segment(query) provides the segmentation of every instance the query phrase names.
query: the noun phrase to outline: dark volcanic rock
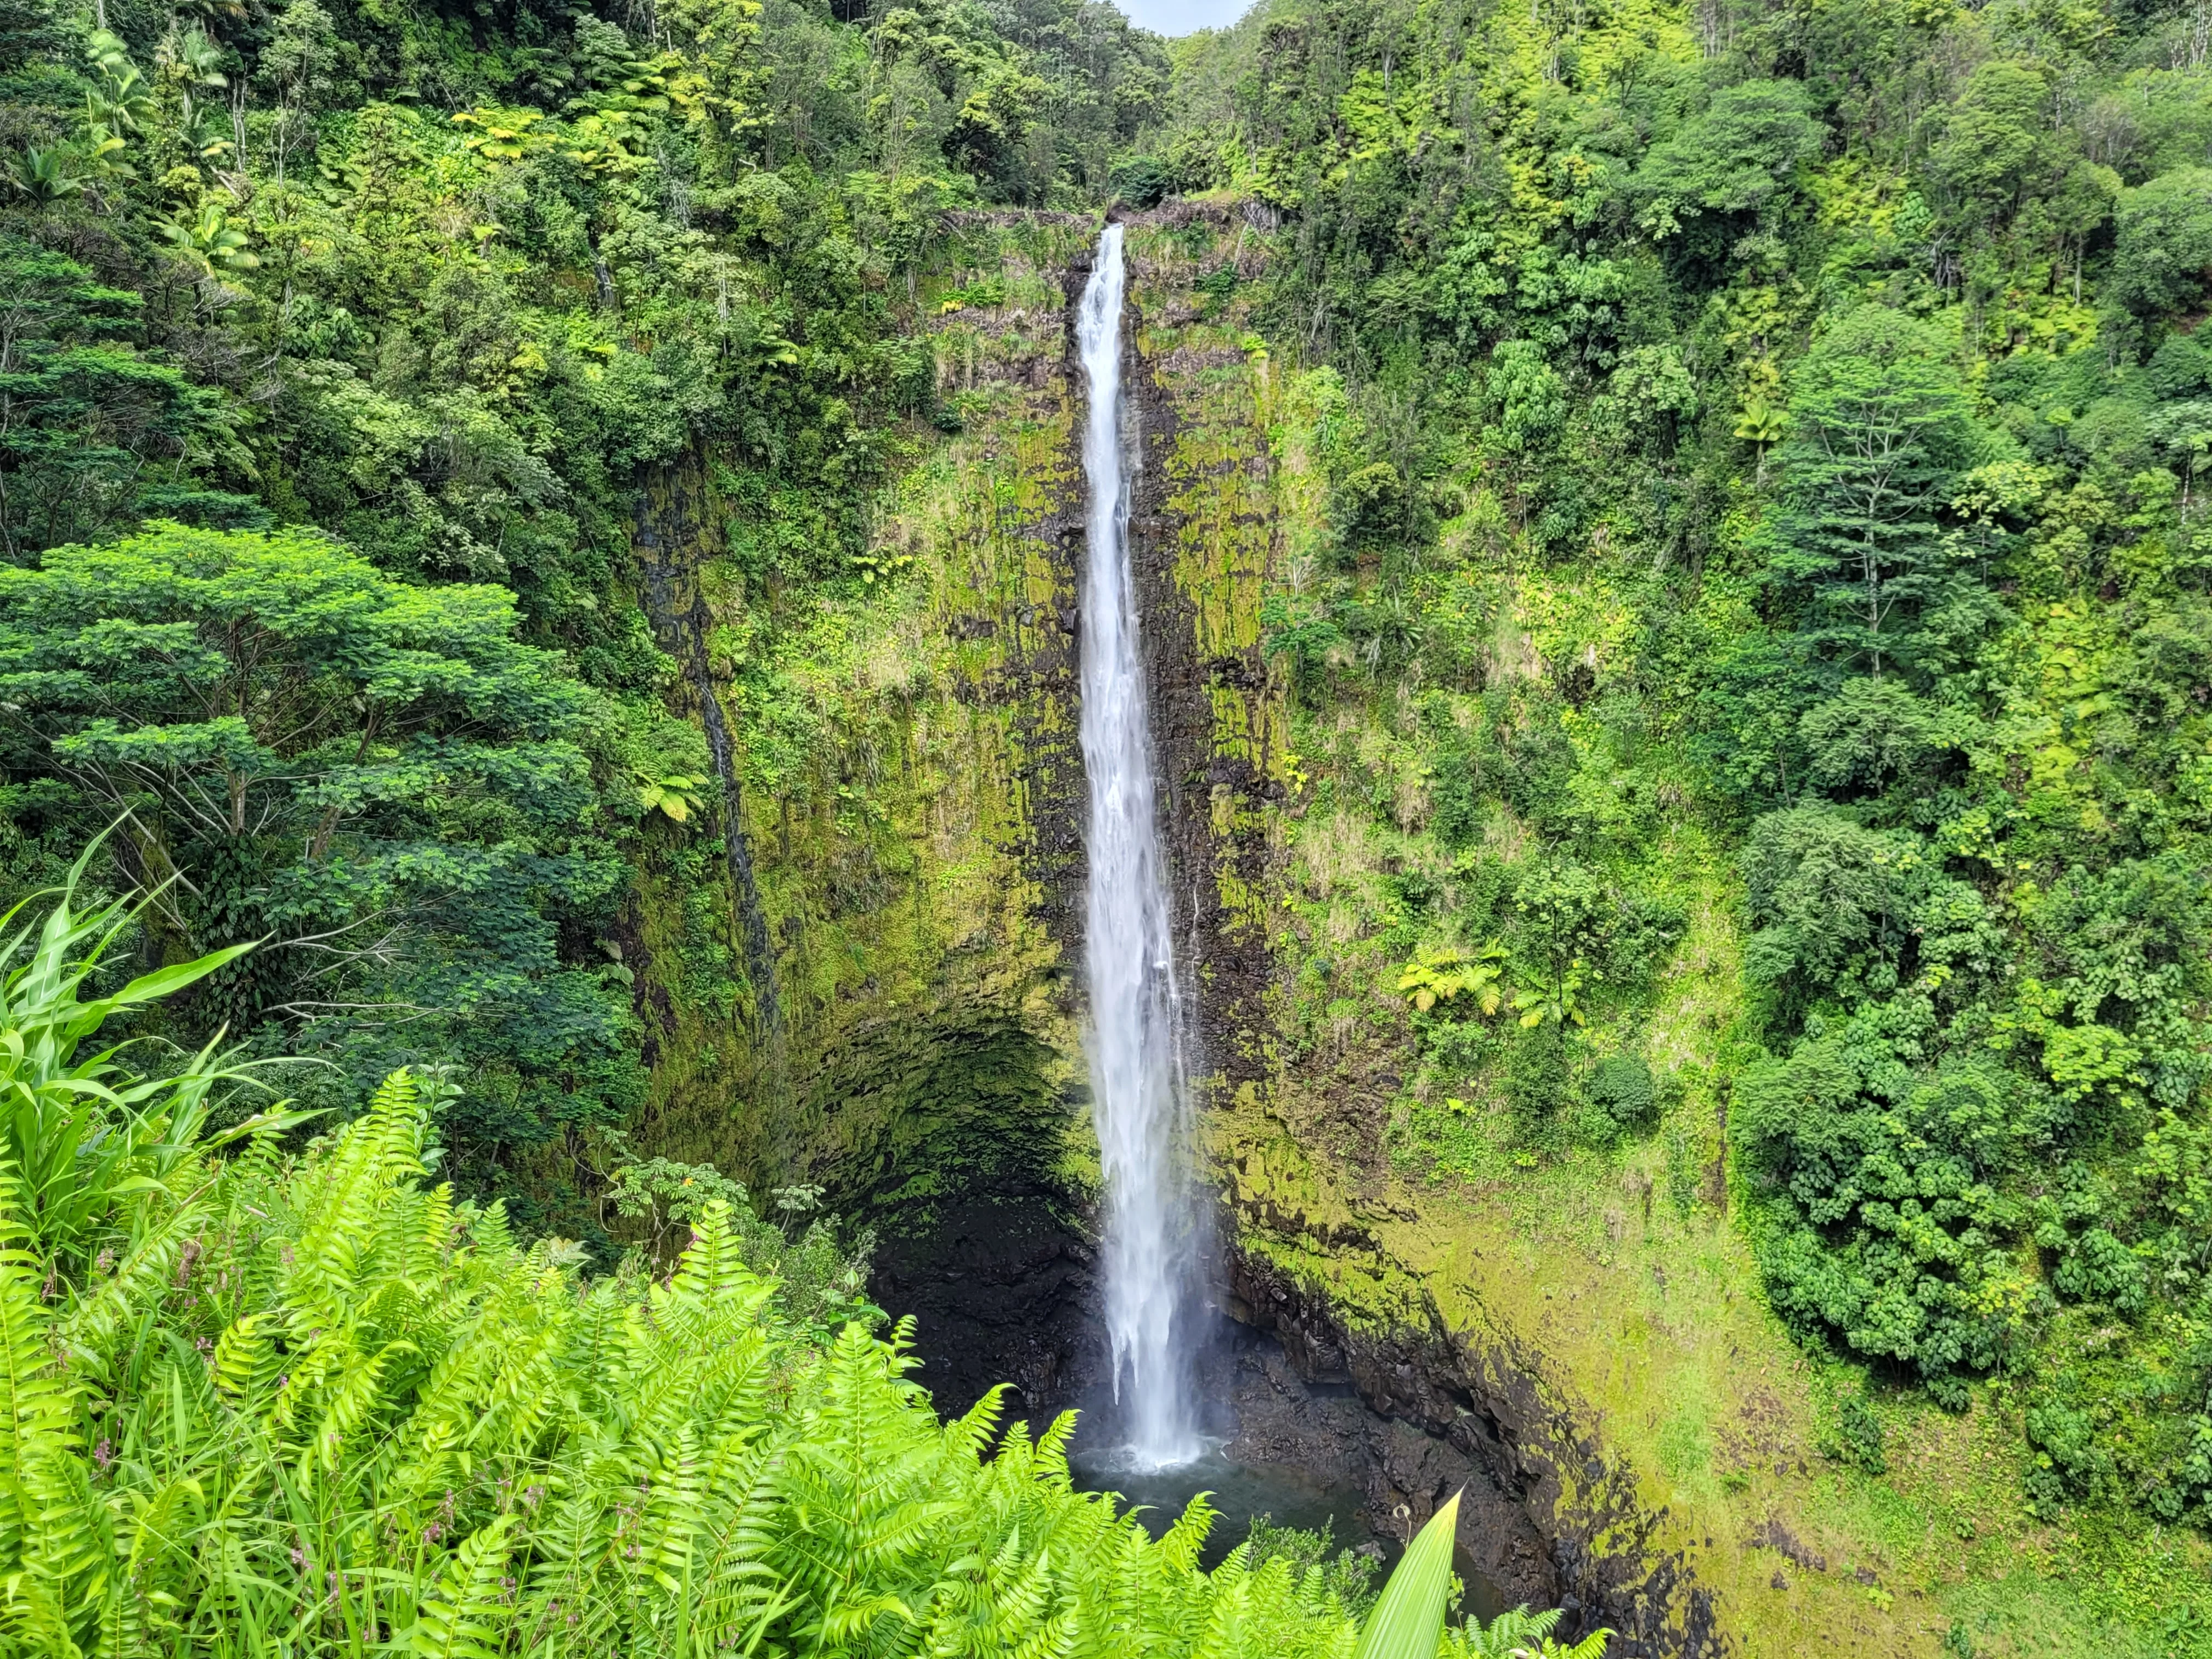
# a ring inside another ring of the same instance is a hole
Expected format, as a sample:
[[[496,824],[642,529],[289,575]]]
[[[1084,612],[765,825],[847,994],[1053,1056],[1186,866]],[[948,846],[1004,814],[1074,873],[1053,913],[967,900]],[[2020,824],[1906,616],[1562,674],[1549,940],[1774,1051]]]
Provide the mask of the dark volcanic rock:
[[[1697,1584],[1684,1556],[1655,1541],[1664,1513],[1642,1505],[1632,1473],[1608,1460],[1598,1435],[1540,1385],[1540,1364],[1502,1337],[1486,1347],[1446,1331],[1432,1310],[1427,1328],[1403,1328],[1384,1334],[1346,1329],[1331,1308],[1257,1256],[1237,1250],[1230,1261],[1230,1310],[1237,1318],[1278,1336],[1287,1360],[1303,1378],[1346,1382],[1371,1412],[1393,1420],[1394,1440],[1382,1449],[1382,1464],[1419,1524],[1451,1493],[1461,1463],[1426,1449],[1438,1442],[1482,1477],[1469,1493],[1486,1488],[1520,1515],[1520,1527],[1492,1518],[1477,1535],[1542,1540],[1554,1601],[1569,1611],[1559,1629],[1564,1638],[1603,1626],[1617,1632],[1608,1659],[1702,1659],[1726,1652],[1710,1592]],[[1503,1585],[1527,1570],[1516,1559],[1492,1575]],[[1462,1522],[1462,1547],[1469,1547],[1469,1527]]]
[[[1357,1486],[1366,1493],[1366,1520],[1379,1533],[1402,1537],[1407,1519],[1427,1516],[1455,1491],[1462,1493],[1457,1540],[1462,1574],[1471,1569],[1490,1585],[1504,1605],[1553,1606],[1559,1597],[1557,1575],[1540,1534],[1522,1506],[1494,1484],[1486,1468],[1449,1442],[1407,1422],[1382,1417],[1370,1409],[1349,1385],[1310,1382],[1276,1340],[1248,1328],[1235,1347],[1229,1390],[1237,1411],[1237,1433],[1227,1449],[1241,1463],[1291,1467],[1335,1484]]]
[[[872,1294],[895,1316],[913,1316],[916,1348],[924,1363],[917,1376],[945,1416],[963,1413],[997,1382],[1011,1382],[1017,1395],[1006,1403],[1011,1414],[1046,1419],[1072,1405],[1102,1363],[1090,1249],[1042,1201],[977,1195],[942,1207],[937,1231],[921,1239],[889,1239],[879,1250]]]

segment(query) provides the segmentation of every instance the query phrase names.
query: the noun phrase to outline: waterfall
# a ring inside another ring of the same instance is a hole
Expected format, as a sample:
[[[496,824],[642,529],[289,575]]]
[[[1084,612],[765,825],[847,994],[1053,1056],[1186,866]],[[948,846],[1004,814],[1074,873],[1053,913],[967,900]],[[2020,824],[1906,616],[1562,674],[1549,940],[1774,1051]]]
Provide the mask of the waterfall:
[[[1089,786],[1087,927],[1088,1053],[1105,1189],[1103,1272],[1115,1394],[1130,1466],[1154,1469],[1188,1462],[1201,1453],[1189,1350],[1204,1232],[1187,1161],[1191,1127],[1182,1063],[1179,998],[1127,529],[1135,446],[1124,433],[1121,326],[1125,271],[1121,226],[1106,226],[1079,311],[1078,337],[1090,398],[1083,459],[1089,490],[1087,561],[1082,605],[1080,741]]]

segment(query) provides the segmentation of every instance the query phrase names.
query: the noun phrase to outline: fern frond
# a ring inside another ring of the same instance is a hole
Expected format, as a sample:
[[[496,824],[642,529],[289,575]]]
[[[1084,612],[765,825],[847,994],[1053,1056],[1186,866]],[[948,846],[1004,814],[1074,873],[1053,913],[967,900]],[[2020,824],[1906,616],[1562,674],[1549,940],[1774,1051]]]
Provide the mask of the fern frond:
[[[39,1560],[48,1580],[59,1565],[76,1553],[68,1535],[76,1531],[64,1473],[81,1442],[76,1425],[76,1386],[58,1373],[52,1346],[52,1322],[40,1295],[39,1263],[28,1252],[10,1245],[0,1247],[0,1577],[11,1575]],[[0,1167],[0,1222],[12,1221],[17,1191],[11,1170]]]
[[[989,1388],[969,1411],[945,1425],[944,1431],[946,1451],[953,1456],[979,1459],[989,1444],[1002,1415],[1010,1384],[1000,1383]]]
[[[112,1273],[70,1306],[57,1322],[56,1339],[70,1354],[75,1369],[104,1377],[110,1374],[113,1359],[111,1350],[125,1330],[136,1325],[162,1300],[186,1238],[204,1227],[209,1218],[203,1204],[182,1206],[138,1238]]]
[[[276,1321],[267,1314],[247,1313],[233,1322],[217,1340],[215,1354],[215,1380],[220,1393],[243,1409],[262,1405],[273,1395],[282,1361],[268,1329]]]
[[[1068,1451],[1078,1425],[1079,1413],[1072,1410],[1060,1413],[1036,1441],[1035,1464],[1042,1475],[1054,1485],[1073,1487],[1073,1475],[1067,1462]]]
[[[376,1353],[349,1367],[328,1393],[328,1401],[313,1441],[313,1450],[327,1474],[337,1472],[341,1449],[380,1403],[386,1370],[397,1357],[416,1352],[411,1343],[397,1340],[385,1344]],[[307,1454],[302,1454],[303,1471]]]
[[[1182,1513],[1159,1542],[1164,1558],[1185,1571],[1194,1570],[1218,1513],[1212,1504],[1210,1493],[1201,1492],[1194,1496]]]
[[[394,1644],[396,1649],[429,1659],[496,1659],[512,1612],[501,1583],[511,1552],[507,1540],[513,1517],[502,1514],[464,1540],[412,1625]]]

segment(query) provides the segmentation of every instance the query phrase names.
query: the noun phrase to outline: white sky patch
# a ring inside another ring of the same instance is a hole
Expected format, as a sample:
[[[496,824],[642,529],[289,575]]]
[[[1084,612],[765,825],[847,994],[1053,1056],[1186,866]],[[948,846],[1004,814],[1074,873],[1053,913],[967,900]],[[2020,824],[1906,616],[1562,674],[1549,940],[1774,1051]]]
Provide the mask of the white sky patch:
[[[1202,28],[1225,27],[1234,22],[1253,3],[1253,0],[1118,0],[1119,7],[1132,21],[1140,27],[1164,35],[1183,35]]]

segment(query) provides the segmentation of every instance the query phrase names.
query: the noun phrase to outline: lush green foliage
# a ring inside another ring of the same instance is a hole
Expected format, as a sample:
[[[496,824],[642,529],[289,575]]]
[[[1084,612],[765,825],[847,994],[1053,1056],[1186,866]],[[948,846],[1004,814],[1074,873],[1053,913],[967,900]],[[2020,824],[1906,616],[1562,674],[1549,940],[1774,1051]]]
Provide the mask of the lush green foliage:
[[[1365,1553],[1351,1547],[1335,1547],[1334,1522],[1326,1521],[1319,1530],[1274,1526],[1271,1514],[1253,1516],[1247,1538],[1255,1565],[1279,1558],[1288,1564],[1304,1594],[1333,1594],[1348,1610],[1363,1616],[1374,1604],[1381,1589],[1374,1581],[1381,1565],[1379,1553]]]
[[[88,821],[122,820],[112,843],[125,869],[161,896],[146,914],[152,955],[188,959],[210,946],[264,939],[264,949],[205,980],[192,994],[198,1027],[288,1030],[295,1042],[356,1065],[388,1049],[404,1058],[458,1057],[511,1077],[507,1099],[465,1113],[452,1127],[472,1143],[541,1139],[549,1124],[619,1121],[638,1096],[627,1021],[607,1004],[597,976],[562,964],[556,934],[565,919],[589,915],[623,880],[623,867],[599,841],[586,757],[574,744],[587,700],[550,653],[515,643],[513,595],[499,586],[400,583],[319,532],[197,531],[158,521],[143,533],[102,546],[50,549],[38,568],[0,570],[0,687],[26,731],[25,769],[48,771]]]
[[[298,1092],[346,1106],[400,1064],[455,1067],[441,1131],[459,1189],[606,1243],[597,1188],[628,1194],[613,1222],[666,1232],[669,1170],[623,1151],[644,1088],[617,921],[635,871],[668,875],[689,994],[740,1026],[758,1003],[717,906],[724,780],[672,702],[666,604],[630,557],[641,487],[696,473],[725,523],[711,658],[743,733],[731,781],[874,837],[871,775],[805,661],[849,647],[848,605],[896,580],[903,556],[866,542],[885,482],[963,414],[919,334],[927,308],[1005,301],[988,270],[935,301],[974,212],[1224,188],[1250,199],[1253,255],[1196,274],[1204,313],[1248,302],[1281,374],[1282,454],[1316,474],[1316,511],[1262,609],[1268,658],[1292,688],[1304,793],[1279,945],[1287,1056],[1388,1118],[1390,1148],[1420,1172],[1507,1178],[1515,1164],[1659,1134],[1679,1207],[1730,1157],[1772,1304],[1803,1336],[1954,1407],[2002,1382],[2038,1459],[2030,1498],[2202,1522],[2212,1507],[2212,1120],[2205,1094],[2212,815],[2211,350],[2199,342],[2212,235],[2212,82],[2201,17],[2179,4],[1631,3],[1604,9],[1267,0],[1238,27],[1163,46],[1095,3],[882,7],[682,0],[650,15],[301,1],[180,14],[118,0],[91,20],[22,0],[0,7],[0,143],[12,156],[0,238],[0,550],[8,562],[3,872],[11,895],[52,879],[118,811],[113,884],[174,878],[137,927],[149,970],[265,937],[168,1009],[174,1034],[339,1060]]]
[[[144,301],[136,291],[99,285],[85,266],[12,232],[0,232],[0,292],[8,295],[0,325],[0,553],[12,558],[30,549],[84,538],[129,526],[148,513],[193,511],[217,519],[266,519],[252,497],[196,488],[193,479],[235,455],[234,416],[216,389],[198,384],[178,365],[150,357],[133,344]]]
[[[716,1195],[693,1213],[689,1243],[665,1280],[640,1264],[585,1282],[574,1243],[517,1242],[504,1215],[429,1185],[434,1084],[403,1070],[388,1078],[365,1113],[299,1152],[285,1150],[279,1118],[240,1124],[233,1158],[197,1136],[215,1079],[203,1056],[178,1074],[125,1075],[111,1055],[76,1064],[75,1049],[107,1019],[219,969],[210,957],[88,1001],[79,994],[119,915],[76,916],[67,896],[8,946],[3,1029],[9,1138],[0,1183],[0,1624],[11,1650],[46,1654],[578,1653],[1321,1655],[1423,1659],[1437,1650],[1453,1513],[1431,1529],[1425,1574],[1398,1575],[1364,1638],[1331,1588],[1243,1547],[1211,1575],[1195,1565],[1212,1516],[1202,1498],[1157,1543],[1109,1495],[1076,1492],[1065,1460],[1072,1414],[1035,1441],[1021,1425],[997,1436],[998,1396],[944,1424],[910,1381],[902,1346],[750,1269],[738,1240],[760,1231]]]
[[[293,1086],[352,1109],[364,1080],[404,1064],[452,1066],[460,1091],[440,1109],[456,1178],[605,1245],[591,1190],[621,1157],[607,1132],[635,1119],[646,1085],[617,927],[635,870],[661,859],[703,897],[717,880],[722,793],[696,728],[670,714],[665,606],[631,557],[640,489],[695,463],[714,490],[731,629],[712,653],[734,682],[741,781],[797,806],[842,786],[834,714],[793,690],[783,663],[827,598],[858,594],[900,563],[866,543],[880,487],[915,446],[910,416],[941,415],[916,284],[946,256],[957,210],[1088,202],[1164,92],[1165,54],[1107,6],[1052,0],[1000,15],[963,5],[895,9],[860,22],[803,0],[705,0],[650,16],[529,5],[477,15],[319,0],[185,16],[121,0],[89,15],[27,0],[0,25],[0,140],[14,181],[0,193],[0,556],[12,564],[0,887],[13,896],[52,879],[120,808],[114,884],[177,878],[144,929],[154,963],[256,939],[270,944],[173,1009],[180,1036],[203,1042],[222,1022],[261,1049],[337,1060]],[[684,918],[696,1000],[743,1022],[754,996],[711,905]]]
[[[1282,941],[1294,1052],[1351,1095],[1389,1079],[1395,1152],[1421,1171],[1499,1178],[1553,1153],[1661,1129],[1677,1199],[1693,1204],[1722,1121],[1772,1304],[1807,1338],[1962,1409],[1984,1379],[2002,1384],[2034,1454],[2034,1508],[2094,1501],[2170,1520],[2212,1514],[2212,1285],[2204,1273],[2206,744],[2205,423],[2206,59],[2186,9],[1807,5],[1546,9],[1275,3],[1231,30],[1178,44],[1170,116],[1146,137],[1152,167],[1177,186],[1249,191],[1285,216],[1258,307],[1282,351],[1306,363],[1291,426],[1323,477],[1326,513],[1263,609],[1270,657],[1297,687],[1298,767],[1311,775]],[[1457,994],[1462,964],[1496,944],[1510,1002]],[[1686,989],[1740,945],[1742,1006]]]
[[[109,1018],[144,1008],[208,975],[250,947],[241,946],[133,979],[113,991],[87,1000],[80,994],[133,919],[130,907],[116,902],[82,914],[71,902],[73,889],[43,917],[28,920],[0,944],[0,1024],[10,1036],[0,1052],[0,1159],[13,1179],[20,1228],[34,1252],[80,1271],[120,1200],[173,1178],[199,1151],[214,1149],[244,1133],[282,1129],[297,1119],[260,1115],[213,1138],[204,1136],[214,1089],[240,1073],[215,1064],[211,1048],[192,1057],[182,1069],[143,1078],[117,1061],[115,1048],[81,1058],[80,1052]]]

